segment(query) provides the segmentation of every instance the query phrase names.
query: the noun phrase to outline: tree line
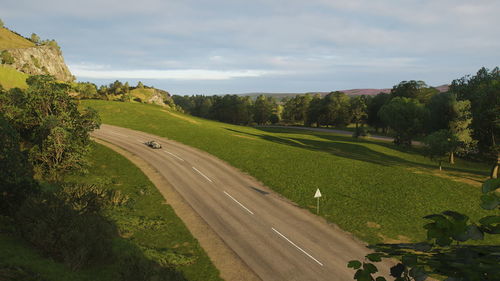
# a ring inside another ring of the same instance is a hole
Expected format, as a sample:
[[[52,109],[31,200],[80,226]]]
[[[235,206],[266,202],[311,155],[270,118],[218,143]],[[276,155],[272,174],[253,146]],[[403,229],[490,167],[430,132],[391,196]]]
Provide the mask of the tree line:
[[[498,176],[500,125],[500,75],[498,67],[492,70],[481,68],[474,76],[466,76],[452,81],[448,91],[441,92],[422,81],[404,81],[394,86],[389,93],[380,93],[374,96],[349,96],[342,92],[332,92],[324,96],[307,94],[284,99],[279,102],[272,97],[260,95],[255,100],[247,96],[230,95],[218,96],[182,96],[174,95],[173,99],[178,108],[192,115],[228,123],[244,125],[287,124],[311,126],[344,128],[351,123],[355,126],[353,136],[367,136],[368,126],[376,133],[386,133],[394,137],[395,145],[410,146],[415,138],[422,139],[427,155],[441,163],[446,158],[453,164],[456,153],[462,156],[473,157],[494,162],[491,174],[492,178]]]
[[[241,125],[246,125],[257,124],[261,125],[268,124],[277,124],[280,120],[282,107],[274,98],[262,95],[260,95],[254,100],[248,96],[232,95],[216,96],[218,95],[210,96],[197,95],[193,96],[184,96],[174,95],[173,100],[176,106],[186,113],[199,117],[211,119],[223,122]]]

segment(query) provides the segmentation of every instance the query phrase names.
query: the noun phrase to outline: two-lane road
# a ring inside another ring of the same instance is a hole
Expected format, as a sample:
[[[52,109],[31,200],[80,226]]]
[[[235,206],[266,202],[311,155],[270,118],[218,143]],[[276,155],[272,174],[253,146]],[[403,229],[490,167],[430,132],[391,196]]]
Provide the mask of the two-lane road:
[[[103,124],[100,129],[94,132],[93,136],[116,145],[137,155],[157,170],[241,259],[263,280],[353,280],[353,270],[345,267],[348,261],[354,259],[362,259],[369,251],[359,242],[346,233],[330,225],[307,211],[295,206],[255,180],[215,157],[209,154],[177,142],[138,131]],[[163,145],[163,149],[151,149],[143,143],[152,139],[156,140]]]

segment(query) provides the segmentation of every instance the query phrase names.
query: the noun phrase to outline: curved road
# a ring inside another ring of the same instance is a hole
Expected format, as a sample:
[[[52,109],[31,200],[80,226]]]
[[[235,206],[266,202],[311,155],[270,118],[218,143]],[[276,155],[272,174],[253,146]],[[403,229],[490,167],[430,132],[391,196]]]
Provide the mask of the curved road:
[[[348,261],[354,259],[362,260],[369,250],[349,234],[327,223],[322,219],[288,201],[250,177],[212,155],[174,141],[137,131],[103,124],[100,129],[94,132],[92,136],[116,145],[137,155],[157,170],[241,259],[263,280],[353,280],[354,271],[346,267]],[[151,149],[143,143],[152,139],[156,140],[163,145],[163,149]],[[383,272],[388,272],[388,264],[385,264]]]

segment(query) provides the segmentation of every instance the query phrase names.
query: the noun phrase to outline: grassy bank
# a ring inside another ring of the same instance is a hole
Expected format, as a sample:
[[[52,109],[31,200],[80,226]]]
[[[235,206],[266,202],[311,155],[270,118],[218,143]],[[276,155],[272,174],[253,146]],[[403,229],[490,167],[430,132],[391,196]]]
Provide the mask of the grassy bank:
[[[173,269],[182,273],[186,280],[220,280],[218,270],[214,267],[205,253],[170,206],[166,204],[162,196],[142,172],[130,162],[120,155],[103,146],[96,144],[90,156],[91,166],[88,174],[68,176],[65,180],[69,182],[96,184],[102,187],[120,191],[123,195],[129,198],[126,204],[107,209],[104,215],[117,226],[119,233],[113,243],[114,252],[118,255],[122,255],[128,252],[139,251],[145,259],[152,260],[160,264],[166,264]],[[17,265],[38,273],[47,280],[68,280],[82,281],[86,280],[107,281],[119,280],[119,265],[115,260],[111,260],[107,263],[93,266],[85,270],[74,272],[63,265],[41,256],[27,244],[5,229],[0,234],[0,265],[4,264]]]
[[[21,88],[27,88],[26,79],[30,76],[26,74],[21,72],[20,72],[13,68],[7,66],[1,65],[0,66],[0,84],[4,89],[8,89],[16,87]]]
[[[355,139],[328,133],[276,128],[254,128],[231,125],[197,118],[169,111],[157,106],[139,104],[99,101],[83,101],[82,105],[95,107],[100,113],[104,123],[140,130],[173,139],[209,152],[257,178],[265,184],[305,208],[314,210],[315,204],[313,197],[316,188],[320,188],[323,194],[321,215],[367,242],[417,241],[426,238],[422,226],[425,222],[423,216],[431,213],[454,210],[469,214],[474,219],[487,213],[479,209],[480,181],[486,177],[488,169],[486,165],[461,161],[453,166],[444,166],[445,171],[440,173],[435,163],[420,155],[417,150],[403,151],[389,143]]]

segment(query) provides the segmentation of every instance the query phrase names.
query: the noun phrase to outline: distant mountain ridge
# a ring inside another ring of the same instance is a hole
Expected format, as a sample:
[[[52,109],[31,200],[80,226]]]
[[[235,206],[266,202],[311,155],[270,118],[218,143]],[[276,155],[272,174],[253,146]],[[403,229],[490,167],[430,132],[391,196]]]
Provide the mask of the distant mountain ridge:
[[[391,88],[379,89],[369,88],[364,89],[360,89],[338,90],[338,91],[342,92],[350,96],[363,95],[376,95],[380,93],[390,93]],[[319,94],[324,96],[331,92],[307,92],[305,93],[245,93],[240,95],[255,97],[260,95],[271,96],[279,100],[288,97],[295,97],[296,95],[313,94]],[[449,85],[446,84],[434,87],[440,92],[445,92],[449,90]]]

